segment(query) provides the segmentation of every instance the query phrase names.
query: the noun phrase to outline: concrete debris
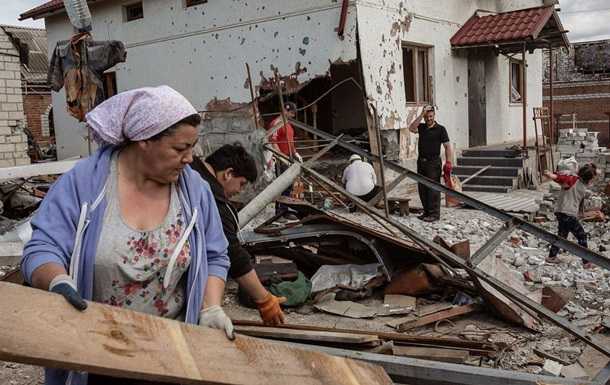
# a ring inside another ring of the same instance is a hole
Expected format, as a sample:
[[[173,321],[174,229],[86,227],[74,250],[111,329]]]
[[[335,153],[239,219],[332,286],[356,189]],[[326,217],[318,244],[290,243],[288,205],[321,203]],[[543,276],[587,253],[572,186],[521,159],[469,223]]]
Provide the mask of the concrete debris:
[[[542,368],[542,372],[545,374],[556,376],[560,376],[561,372],[563,368],[563,365],[555,361],[551,360],[545,360],[544,364]]]

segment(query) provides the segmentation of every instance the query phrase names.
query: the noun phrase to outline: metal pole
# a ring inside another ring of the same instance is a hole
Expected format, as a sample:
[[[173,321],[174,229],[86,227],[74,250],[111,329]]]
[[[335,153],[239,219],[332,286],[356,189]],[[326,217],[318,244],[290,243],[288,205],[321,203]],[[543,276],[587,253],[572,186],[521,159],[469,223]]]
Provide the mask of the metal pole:
[[[527,83],[526,79],[527,75],[527,69],[526,48],[526,44],[524,41],[522,49],[523,69],[521,78],[522,86],[522,114],[523,136],[523,148],[524,154],[527,154]]]
[[[552,145],[555,143],[554,138],[555,137],[553,120],[554,118],[554,99],[553,101],[554,95],[554,68],[553,48],[551,43],[549,43],[549,103],[549,117],[550,121],[549,126],[549,131],[551,147],[552,152]]]
[[[384,210],[387,218],[389,218],[390,213],[386,187],[385,176],[385,171],[383,150],[381,140],[381,136],[379,124],[379,116],[376,107],[373,107],[374,112],[375,116],[375,129],[377,140],[377,144],[379,156],[379,161],[381,182],[384,202]]]
[[[247,71],[248,80],[251,97],[252,108],[253,112],[253,116],[255,127],[257,130],[259,129],[258,120],[257,108],[254,90],[252,80],[251,74],[250,67],[248,63],[245,63],[245,64]]]

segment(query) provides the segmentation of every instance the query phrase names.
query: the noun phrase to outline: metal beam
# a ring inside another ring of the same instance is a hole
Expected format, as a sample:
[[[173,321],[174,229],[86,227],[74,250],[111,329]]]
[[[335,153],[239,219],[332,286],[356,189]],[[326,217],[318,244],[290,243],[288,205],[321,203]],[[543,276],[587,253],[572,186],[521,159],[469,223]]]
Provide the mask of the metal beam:
[[[495,208],[460,192],[448,188],[443,185],[406,168],[392,161],[386,160],[385,165],[396,172],[405,173],[407,177],[432,189],[449,195],[504,222],[513,221],[517,228],[533,235],[547,242],[610,271],[610,259],[606,257],[549,232],[533,224]],[[294,126],[321,137],[328,140],[336,139],[336,137],[323,131],[304,124],[295,120],[290,120]],[[341,147],[359,155],[375,159],[379,158],[376,155],[369,153],[357,146],[342,140],[337,143]]]
[[[509,221],[504,224],[490,239],[473,254],[471,258],[471,262],[472,266],[477,266],[490,254],[512,233],[516,226],[513,221]]]
[[[309,173],[348,197],[362,209],[388,222],[406,235],[426,251],[440,263],[447,265],[456,266],[463,269],[470,274],[485,282],[507,297],[524,310],[528,309],[545,318],[573,335],[610,358],[610,347],[606,346],[597,339],[587,333],[583,330],[539,304],[508,286],[503,282],[481,270],[470,266],[461,258],[443,247],[421,236],[403,224],[391,218],[386,218],[380,210],[368,207],[365,202],[347,191],[342,187],[318,172],[307,166],[303,165],[302,168]]]
[[[610,385],[610,363],[608,363],[605,367],[600,370],[593,379],[593,383],[597,385]]]
[[[426,385],[452,385],[456,384],[465,385],[527,385],[550,384],[573,385],[594,385],[588,381],[569,379],[551,376],[536,375],[506,370],[431,361],[412,358],[348,350],[337,348],[286,342],[277,342],[297,347],[304,350],[317,351],[336,356],[368,362],[383,367],[392,380],[398,383]]]

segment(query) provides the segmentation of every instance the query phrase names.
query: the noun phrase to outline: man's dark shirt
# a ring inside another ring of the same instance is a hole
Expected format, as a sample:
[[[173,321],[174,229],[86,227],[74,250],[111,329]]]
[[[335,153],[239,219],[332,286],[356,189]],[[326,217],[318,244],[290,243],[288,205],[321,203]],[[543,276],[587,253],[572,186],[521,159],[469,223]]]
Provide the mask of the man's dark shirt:
[[[437,160],[440,156],[440,148],[443,143],[449,142],[449,138],[445,127],[437,123],[430,129],[425,123],[420,123],[418,127],[419,140],[418,145],[419,158],[423,158],[429,160]]]
[[[238,213],[228,200],[225,195],[224,189],[215,176],[211,174],[201,159],[194,157],[191,167],[200,174],[203,179],[209,183],[211,190],[214,195],[223,226],[223,230],[229,244],[228,249],[228,255],[230,259],[231,265],[229,272],[230,276],[234,278],[238,278],[250,272],[253,268],[250,253],[244,248],[240,244],[237,234],[239,229],[238,224]]]

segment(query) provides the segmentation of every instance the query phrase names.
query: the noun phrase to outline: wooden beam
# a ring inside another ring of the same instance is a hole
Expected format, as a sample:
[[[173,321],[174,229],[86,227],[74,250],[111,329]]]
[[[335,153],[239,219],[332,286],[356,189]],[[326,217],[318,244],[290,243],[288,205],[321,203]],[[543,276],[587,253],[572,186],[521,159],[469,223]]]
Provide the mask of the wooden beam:
[[[359,345],[379,345],[381,342],[378,337],[373,335],[346,333],[327,331],[317,331],[299,330],[273,327],[245,326],[236,325],[234,330],[238,333],[254,337],[258,337],[283,340],[302,341],[324,343]]]
[[[224,332],[109,306],[93,303],[83,312],[76,311],[59,295],[6,283],[0,284],[0,360],[81,371],[116,377],[181,384],[266,385],[305,384],[310,385],[333,384],[354,385],[377,384],[390,385],[391,381],[381,367],[287,346],[280,343],[239,336],[233,342],[227,339]]]
[[[397,330],[402,332],[403,331],[418,327],[424,326],[438,321],[452,318],[471,313],[480,310],[479,306],[475,304],[469,304],[471,305],[457,306],[450,309],[438,312],[421,317],[413,319],[405,319],[405,322],[401,323],[397,325]]]
[[[75,160],[69,160],[34,164],[22,166],[0,168],[0,180],[14,179],[19,178],[28,178],[36,176],[62,174],[70,170],[80,159]]]

